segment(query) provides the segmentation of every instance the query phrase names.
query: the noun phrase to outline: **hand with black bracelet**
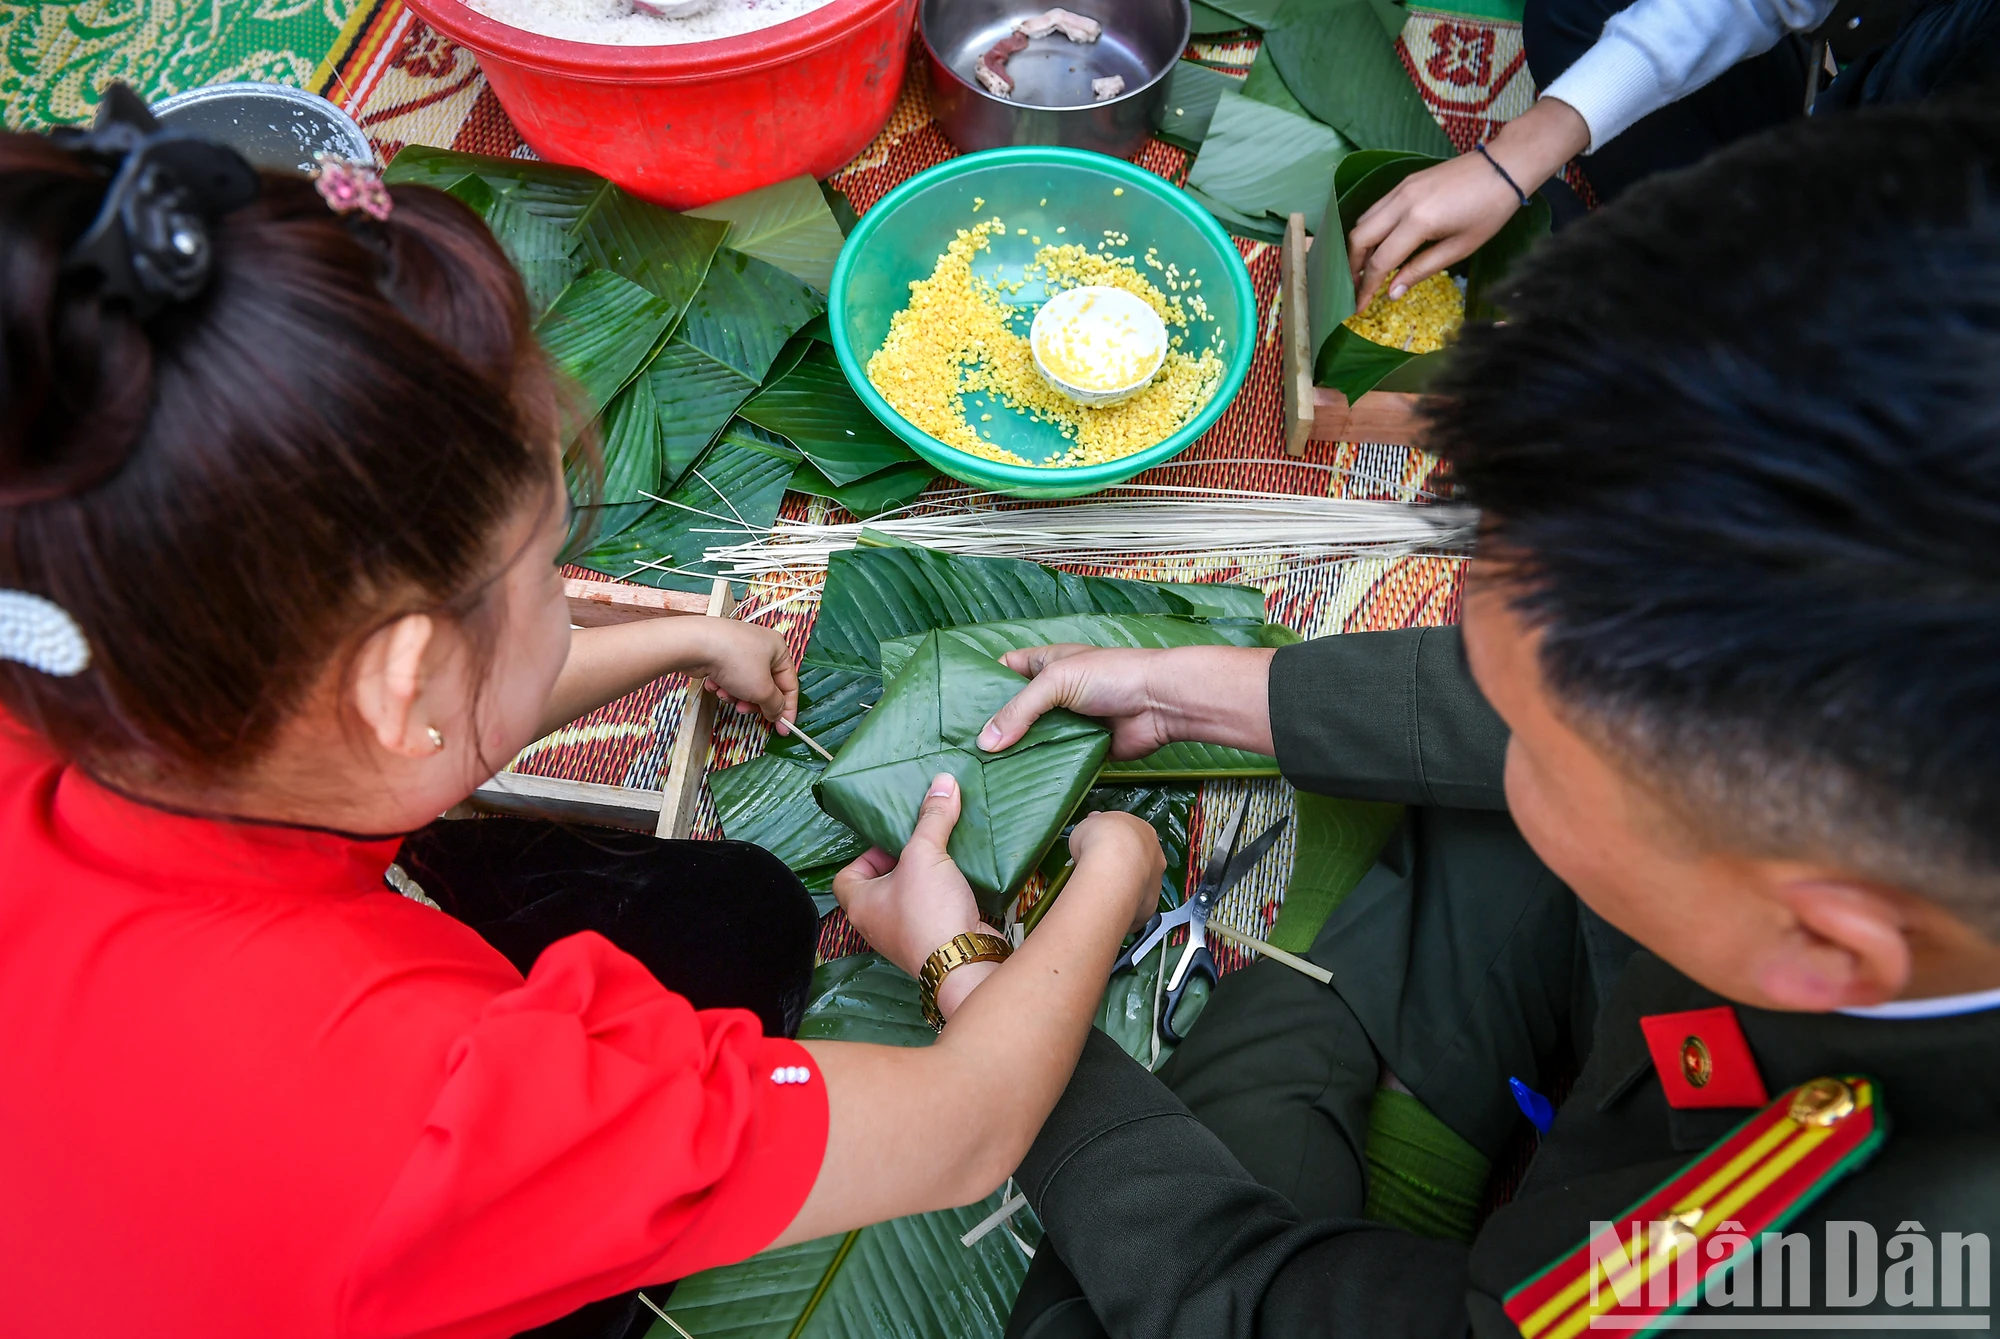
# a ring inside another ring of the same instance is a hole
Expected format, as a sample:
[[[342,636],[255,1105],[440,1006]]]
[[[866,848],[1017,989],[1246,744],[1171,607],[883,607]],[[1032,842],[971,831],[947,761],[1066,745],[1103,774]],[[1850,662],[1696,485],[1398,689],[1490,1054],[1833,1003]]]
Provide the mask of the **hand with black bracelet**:
[[[1545,97],[1530,110],[1504,126],[1492,140],[1459,157],[1408,176],[1362,215],[1349,235],[1348,250],[1359,309],[1365,310],[1386,282],[1390,298],[1398,298],[1415,285],[1467,257],[1498,232],[1539,187],[1590,144],[1590,131],[1582,116],[1560,100]]]

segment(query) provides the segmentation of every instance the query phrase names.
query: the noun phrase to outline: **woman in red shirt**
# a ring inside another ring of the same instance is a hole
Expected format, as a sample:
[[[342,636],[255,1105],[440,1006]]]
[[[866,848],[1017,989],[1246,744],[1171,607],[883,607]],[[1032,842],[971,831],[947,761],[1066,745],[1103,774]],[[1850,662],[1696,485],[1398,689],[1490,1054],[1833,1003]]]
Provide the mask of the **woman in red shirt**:
[[[10,1336],[73,1336],[133,1325],[168,1336],[506,1336],[774,1245],[984,1197],[1009,1174],[1067,1079],[1119,940],[1152,901],[1162,860],[1150,829],[1125,815],[1095,816],[1076,830],[1077,871],[1044,929],[1010,959],[951,970],[935,993],[949,1026],[926,1050],[792,1041],[813,927],[798,882],[761,852],[726,843],[646,844],[499,821],[451,825],[403,842],[545,731],[670,669],[694,672],[777,723],[795,707],[794,670],[776,635],[708,619],[571,632],[556,565],[567,532],[555,394],[536,347],[520,282],[479,221],[446,195],[329,170],[320,182],[254,173],[226,149],[163,132],[117,88],[91,135],[0,137],[0,1146],[0,1315]],[[900,861],[874,851],[843,873],[836,891],[871,942],[912,973],[953,936],[981,929],[971,892],[943,852],[958,796],[938,783]],[[427,902],[384,883],[400,847]]]

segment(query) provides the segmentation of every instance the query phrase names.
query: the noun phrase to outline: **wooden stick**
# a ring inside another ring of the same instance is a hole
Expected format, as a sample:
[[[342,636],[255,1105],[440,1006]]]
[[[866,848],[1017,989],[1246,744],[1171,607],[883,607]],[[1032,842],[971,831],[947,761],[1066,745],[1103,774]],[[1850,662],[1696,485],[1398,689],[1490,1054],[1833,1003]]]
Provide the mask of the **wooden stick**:
[[[1333,974],[1303,958],[1236,930],[1212,918],[1206,927],[1209,932],[1277,961],[1324,984],[1331,985]]]
[[[1306,260],[1310,240],[1305,233],[1305,215],[1293,212],[1287,221],[1281,253],[1280,301],[1281,341],[1280,345],[1284,435],[1289,456],[1302,456],[1307,442],[1314,434],[1315,406]]]
[[[1281,255],[1281,376],[1284,399],[1283,423],[1288,454],[1300,456],[1308,440],[1415,445],[1421,425],[1416,411],[1421,397],[1411,393],[1368,391],[1351,405],[1342,391],[1314,385],[1306,262],[1314,240],[1305,234],[1305,216],[1295,213],[1288,219]]]
[[[832,763],[835,757],[811,736],[792,722],[785,722],[782,733],[795,736],[827,762]]]
[[[652,790],[502,772],[477,788],[469,799],[445,816],[470,817],[480,813],[495,813],[537,818],[579,821],[652,834],[656,827],[660,808],[660,793]]]
[[[569,605],[571,622],[578,627],[597,627],[657,617],[706,614],[710,597],[703,594],[655,588],[624,582],[570,578],[564,580],[564,590]]]
[[[691,836],[696,808],[707,763],[718,699],[696,678],[687,685],[677,735],[671,751],[655,835],[665,839],[683,840]],[[729,581],[719,578],[713,585],[704,610],[706,616],[727,618],[733,613],[734,603]]]

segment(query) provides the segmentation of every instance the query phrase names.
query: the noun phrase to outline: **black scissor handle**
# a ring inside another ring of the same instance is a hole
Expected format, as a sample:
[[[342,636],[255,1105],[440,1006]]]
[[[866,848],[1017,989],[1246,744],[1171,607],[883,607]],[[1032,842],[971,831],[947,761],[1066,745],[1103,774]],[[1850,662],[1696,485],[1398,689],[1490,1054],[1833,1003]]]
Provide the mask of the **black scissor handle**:
[[[1164,913],[1156,912],[1149,919],[1145,927],[1114,963],[1111,970],[1113,974],[1135,967],[1134,951],[1141,945],[1145,944],[1158,930],[1164,917]]]
[[[1219,981],[1216,964],[1207,946],[1203,944],[1194,953],[1181,972],[1179,982],[1164,992],[1157,1027],[1163,1041],[1177,1045],[1186,1039],[1174,1030],[1173,1019],[1178,1005],[1195,976],[1205,977],[1212,989]],[[1163,958],[1162,970],[1168,970]]]

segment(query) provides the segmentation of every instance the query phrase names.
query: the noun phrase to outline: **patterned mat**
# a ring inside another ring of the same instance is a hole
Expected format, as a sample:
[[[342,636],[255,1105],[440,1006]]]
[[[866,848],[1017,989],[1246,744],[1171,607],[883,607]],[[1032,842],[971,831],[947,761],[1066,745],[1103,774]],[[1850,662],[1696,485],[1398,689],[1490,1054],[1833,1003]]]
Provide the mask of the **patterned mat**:
[[[99,89],[113,80],[125,81],[151,102],[190,88],[245,79],[309,87],[361,0],[57,0],[0,0],[0,49],[4,49],[4,66],[0,66],[0,127],[19,130],[85,121],[93,114]]]
[[[396,0],[377,0],[350,20],[319,78],[319,90],[354,114],[387,158],[404,144],[419,143],[498,155],[532,156],[481,75],[473,56],[430,29]],[[1415,500],[1432,478],[1436,463],[1419,451],[1378,445],[1314,442],[1302,460],[1286,457],[1280,424],[1276,248],[1239,241],[1259,297],[1261,339],[1250,376],[1236,402],[1202,441],[1171,464],[1141,476],[1140,481],[1356,498]],[[1441,558],[1347,560],[1288,570],[1224,559],[1202,562],[1141,562],[1095,572],[1140,578],[1239,581],[1265,590],[1269,617],[1310,636],[1451,622],[1458,617],[1461,563]],[[1402,40],[1405,63],[1453,142],[1467,148],[1531,103],[1534,94],[1524,64],[1515,0],[1459,0],[1456,9],[1412,9]],[[662,680],[535,744],[516,761],[524,773],[658,788],[678,722],[680,683]],[[923,82],[914,69],[897,106],[877,140],[833,179],[864,212],[898,183],[956,153],[932,121]],[[1232,893],[1219,915],[1239,929],[1262,935],[1275,920],[1292,861],[1288,843]],[[1233,801],[1248,785],[1252,831],[1292,809],[1291,789],[1280,781],[1213,783],[1197,809],[1192,857],[1197,868],[1206,855],[1199,810],[1210,800]],[[709,766],[731,766],[762,752],[766,735],[761,725],[732,718],[718,724]],[[817,605],[810,597],[755,617],[803,648]],[[1181,181],[1190,159],[1181,150],[1153,141],[1139,162],[1168,180]],[[1253,43],[1202,43],[1201,58],[1248,66]],[[825,516],[827,504],[793,496],[787,514]],[[835,916],[822,946],[831,952],[853,947]],[[714,810],[704,793],[696,832],[715,833]],[[786,592],[753,589],[748,604],[753,610]],[[1235,951],[1218,950],[1226,968],[1241,961]]]

